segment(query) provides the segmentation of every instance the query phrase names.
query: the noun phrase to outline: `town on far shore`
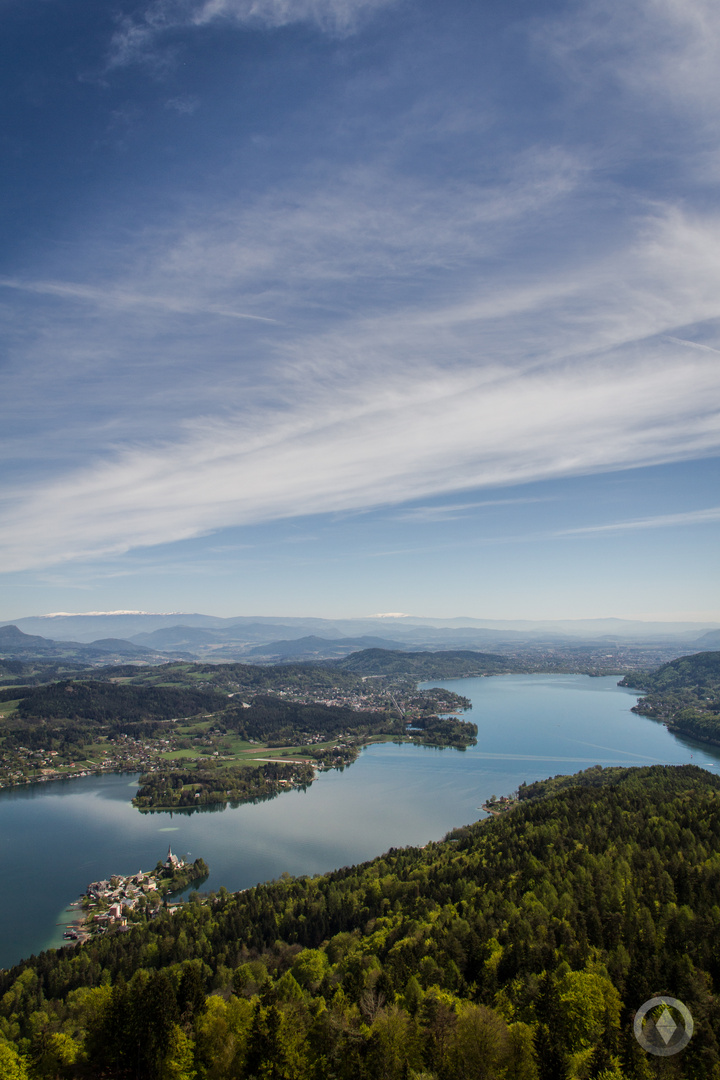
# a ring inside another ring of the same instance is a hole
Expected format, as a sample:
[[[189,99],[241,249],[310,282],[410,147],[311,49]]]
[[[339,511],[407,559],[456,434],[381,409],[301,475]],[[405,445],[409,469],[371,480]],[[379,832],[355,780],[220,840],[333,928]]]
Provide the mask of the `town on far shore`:
[[[209,870],[202,857],[190,862],[173,853],[169,844],[165,862],[158,861],[154,869],[124,876],[112,875],[110,879],[91,882],[78,901],[73,902],[67,910],[77,911],[77,918],[70,923],[63,935],[67,943],[78,943],[106,933],[111,930],[124,931],[131,929],[133,923],[144,921],[157,915],[163,907],[173,913],[178,905],[168,905],[168,897],[180,892],[193,882],[199,883],[207,878]]]

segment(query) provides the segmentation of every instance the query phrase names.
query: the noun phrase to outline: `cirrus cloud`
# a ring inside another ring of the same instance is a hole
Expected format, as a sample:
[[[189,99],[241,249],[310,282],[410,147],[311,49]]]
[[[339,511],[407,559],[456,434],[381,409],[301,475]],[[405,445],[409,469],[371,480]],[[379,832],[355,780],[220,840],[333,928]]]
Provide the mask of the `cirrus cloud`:
[[[680,459],[704,454],[720,446],[720,388],[715,360],[695,354],[681,365],[668,345],[665,352],[628,367],[623,362],[522,374],[498,371],[479,379],[466,372],[407,383],[395,378],[380,389],[371,381],[354,385],[346,396],[313,388],[312,399],[274,414],[193,423],[172,445],[131,449],[11,502],[3,515],[0,556],[6,569],[21,569],[187,538],[229,526],[403,502],[444,492],[513,484]]]
[[[297,23],[311,23],[325,33],[342,36],[352,33],[362,19],[381,9],[397,4],[400,0],[152,0],[145,10],[122,20],[112,39],[108,67],[114,68],[136,63],[162,64],[163,58],[158,52],[158,45],[163,36],[174,30],[198,28],[217,22],[225,22],[239,26],[277,28]]]

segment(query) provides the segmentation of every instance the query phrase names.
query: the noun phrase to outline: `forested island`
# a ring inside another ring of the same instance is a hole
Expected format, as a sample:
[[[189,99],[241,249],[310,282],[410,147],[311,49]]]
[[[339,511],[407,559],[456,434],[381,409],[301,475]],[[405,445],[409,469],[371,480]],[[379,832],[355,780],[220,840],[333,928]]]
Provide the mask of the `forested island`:
[[[58,1077],[159,1080],[647,1080],[651,1077],[712,1080],[720,1076],[720,1013],[716,1006],[720,977],[720,779],[697,767],[601,769],[528,787],[510,812],[461,828],[424,848],[394,849],[378,859],[318,877],[284,878],[234,895],[224,891],[142,920],[128,930],[31,958],[0,975],[0,1075],[18,1080]],[[677,1057],[650,1060],[631,1033],[635,1011],[655,994],[677,997],[690,1009],[696,1026],[691,1042]]]
[[[663,665],[655,672],[640,672],[628,674],[619,684],[643,691],[645,695],[633,709],[634,712],[660,720],[672,731],[706,742],[720,745],[720,652],[712,651],[679,658]]]

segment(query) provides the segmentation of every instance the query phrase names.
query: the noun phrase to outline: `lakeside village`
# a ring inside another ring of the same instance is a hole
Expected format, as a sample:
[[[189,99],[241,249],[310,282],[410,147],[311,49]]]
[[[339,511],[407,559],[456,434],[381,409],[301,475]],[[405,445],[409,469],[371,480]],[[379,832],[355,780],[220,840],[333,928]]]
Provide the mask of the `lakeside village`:
[[[134,923],[154,917],[163,908],[172,913],[179,905],[168,905],[168,897],[180,892],[193,882],[201,883],[209,875],[209,868],[201,857],[190,863],[174,854],[169,846],[165,862],[158,861],[155,869],[125,876],[114,875],[108,880],[92,882],[79,900],[71,904],[67,911],[77,911],[78,917],[69,924],[63,935],[67,944],[80,943],[94,936],[104,935],[111,930],[128,931]]]
[[[65,761],[62,751],[41,749],[35,750],[22,746],[0,753],[0,788],[53,781],[61,779],[73,779],[108,772],[142,772],[159,763],[163,755],[173,751],[175,740],[168,738],[138,740],[126,735],[105,739],[106,748],[100,749],[97,758],[88,758],[83,761]]]

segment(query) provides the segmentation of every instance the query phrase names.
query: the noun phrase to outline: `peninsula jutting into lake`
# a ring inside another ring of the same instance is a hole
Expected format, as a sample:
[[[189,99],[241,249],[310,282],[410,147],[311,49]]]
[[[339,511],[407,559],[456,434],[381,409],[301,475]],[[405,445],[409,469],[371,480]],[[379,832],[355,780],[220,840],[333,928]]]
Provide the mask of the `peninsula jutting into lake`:
[[[209,869],[201,857],[191,863],[174,854],[169,844],[166,859],[151,870],[128,875],[113,874],[110,878],[90,883],[80,900],[72,904],[70,908],[78,908],[78,918],[69,924],[63,935],[69,942],[81,942],[114,930],[128,930],[133,925],[156,915],[161,906],[168,907],[167,897],[180,892],[193,882],[199,883],[208,877]]]
[[[377,675],[301,665],[262,666],[173,663],[157,666],[110,666],[59,679],[31,664],[20,664],[21,670],[0,680],[0,786],[8,787],[118,771],[142,773],[134,804],[142,811],[177,809],[191,812],[206,806],[255,801],[311,784],[319,771],[350,766],[364,744],[386,739],[460,748],[473,744],[477,727],[459,716],[471,703],[459,693],[433,688],[418,690],[416,677],[399,672]],[[491,672],[499,667],[493,659],[476,653],[472,663]]]

